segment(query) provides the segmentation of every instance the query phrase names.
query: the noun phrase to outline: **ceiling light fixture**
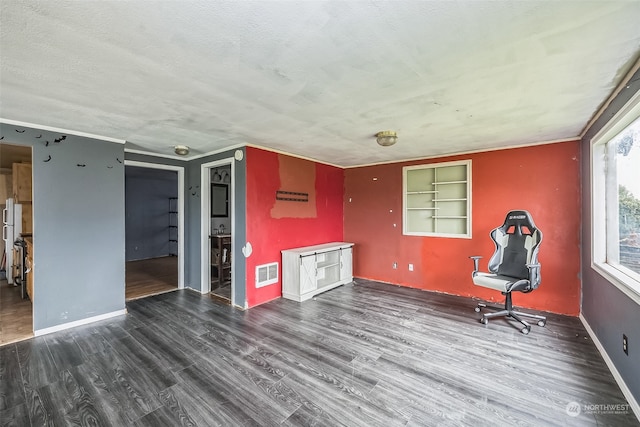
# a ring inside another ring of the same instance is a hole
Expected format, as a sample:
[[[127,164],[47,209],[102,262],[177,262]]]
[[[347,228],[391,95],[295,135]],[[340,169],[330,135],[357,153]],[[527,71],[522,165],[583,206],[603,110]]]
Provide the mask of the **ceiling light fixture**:
[[[382,146],[389,146],[394,145],[397,141],[397,133],[394,131],[381,131],[377,133],[376,132],[377,143]]]
[[[189,148],[188,146],[182,145],[176,145],[174,148],[175,153],[178,155],[183,156],[188,154],[190,149]]]

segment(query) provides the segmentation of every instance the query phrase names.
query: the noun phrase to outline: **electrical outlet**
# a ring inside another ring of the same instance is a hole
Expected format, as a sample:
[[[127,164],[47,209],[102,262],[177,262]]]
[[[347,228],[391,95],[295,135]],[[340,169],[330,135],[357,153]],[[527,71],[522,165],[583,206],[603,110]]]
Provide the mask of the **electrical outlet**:
[[[393,269],[397,269],[398,265],[397,262],[394,262],[393,265]]]
[[[414,265],[412,264],[408,264],[408,270],[410,271],[414,271]]]
[[[623,336],[623,350],[626,355],[628,355],[628,339],[626,335],[624,333]]]

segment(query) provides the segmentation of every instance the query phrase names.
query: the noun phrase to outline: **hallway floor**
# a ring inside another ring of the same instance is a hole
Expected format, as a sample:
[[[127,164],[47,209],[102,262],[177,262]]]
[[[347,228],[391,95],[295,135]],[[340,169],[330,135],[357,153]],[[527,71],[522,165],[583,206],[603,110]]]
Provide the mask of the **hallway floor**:
[[[174,256],[167,256],[165,257],[153,258],[144,260],[130,261],[126,263],[126,288],[125,295],[126,301],[132,300],[171,291],[178,289],[178,258]]]

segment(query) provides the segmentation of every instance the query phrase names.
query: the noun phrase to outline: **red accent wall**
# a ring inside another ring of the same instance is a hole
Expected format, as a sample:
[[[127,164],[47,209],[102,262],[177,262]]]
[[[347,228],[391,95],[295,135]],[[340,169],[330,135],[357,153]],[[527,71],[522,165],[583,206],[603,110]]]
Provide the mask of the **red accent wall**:
[[[576,316],[580,313],[580,165],[580,144],[576,141],[418,161],[371,166],[345,170],[344,240],[354,243],[354,276],[456,295],[478,297],[485,300],[504,302],[501,293],[473,285],[471,275],[473,265],[468,256],[482,254],[480,269],[486,271],[488,259],[495,249],[488,233],[502,223],[508,210],[527,209],[544,235],[539,254],[542,278],[541,286],[530,294],[514,294],[514,305]],[[425,164],[472,159],[472,239],[411,236],[402,235],[402,167],[408,165]],[[408,271],[408,263],[414,264],[414,272]],[[398,262],[398,269],[392,269],[393,262]]]
[[[263,303],[281,296],[282,284],[281,250],[298,247],[343,240],[343,219],[344,173],[342,169],[247,146],[246,153],[247,186],[246,193],[246,224],[247,240],[253,246],[253,253],[246,260],[246,294],[249,307]],[[255,266],[278,261],[280,265],[280,282],[260,288],[255,288]],[[277,190],[309,193],[309,202],[276,201]]]

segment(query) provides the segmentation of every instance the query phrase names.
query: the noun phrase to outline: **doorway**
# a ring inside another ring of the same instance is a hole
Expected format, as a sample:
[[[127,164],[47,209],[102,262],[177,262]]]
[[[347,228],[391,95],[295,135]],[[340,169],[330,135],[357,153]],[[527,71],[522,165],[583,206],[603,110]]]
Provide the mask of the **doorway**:
[[[33,318],[34,278],[32,269],[33,261],[33,244],[32,149],[28,146],[0,143],[0,208],[3,212],[3,226],[0,270],[0,345],[23,340],[33,336]]]
[[[235,305],[235,276],[233,248],[235,206],[234,199],[234,159],[226,159],[203,164],[201,168],[202,184],[201,210],[202,218],[202,258],[202,288],[204,293],[209,293],[213,298],[228,304]]]
[[[184,184],[184,168],[180,167],[132,161],[125,161],[125,257],[126,261],[125,278],[125,298],[128,301],[184,288],[184,221],[183,216]]]

